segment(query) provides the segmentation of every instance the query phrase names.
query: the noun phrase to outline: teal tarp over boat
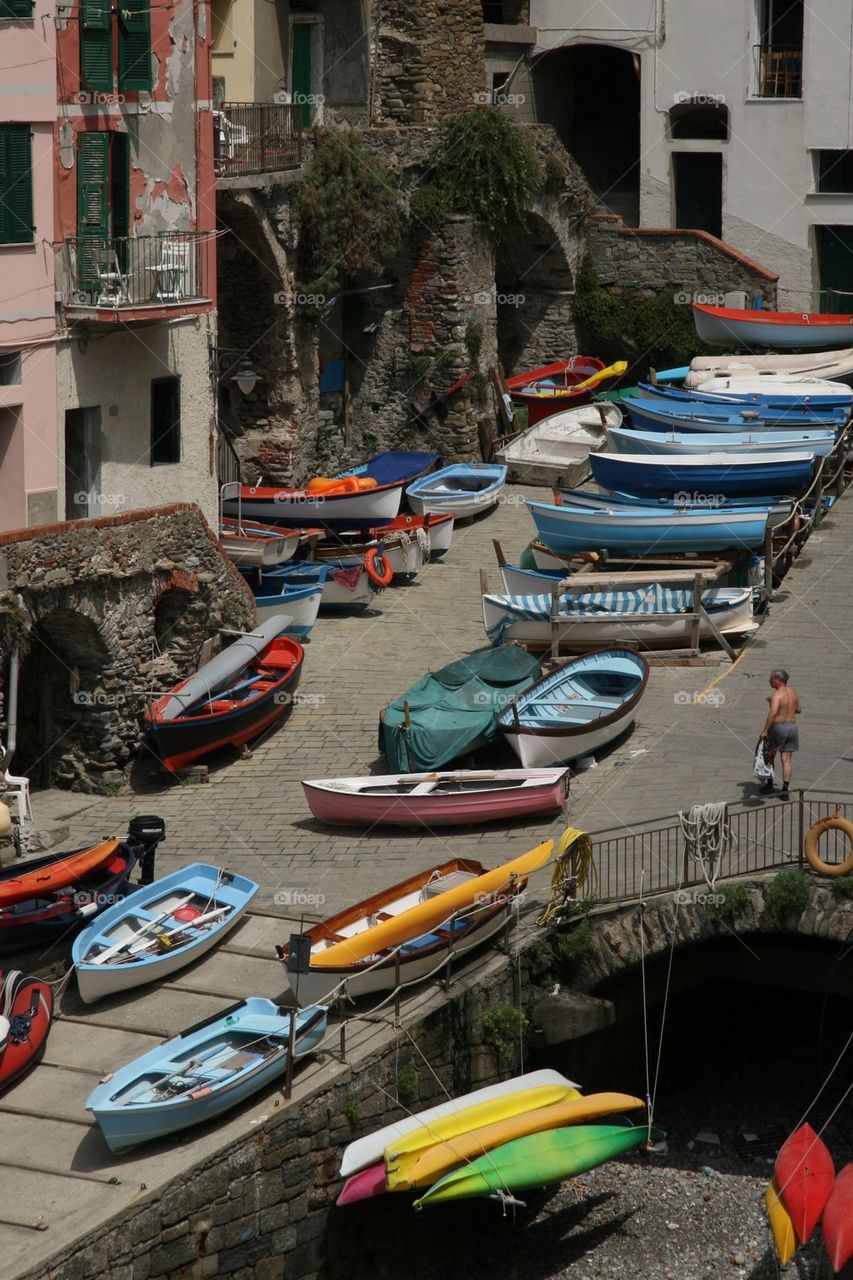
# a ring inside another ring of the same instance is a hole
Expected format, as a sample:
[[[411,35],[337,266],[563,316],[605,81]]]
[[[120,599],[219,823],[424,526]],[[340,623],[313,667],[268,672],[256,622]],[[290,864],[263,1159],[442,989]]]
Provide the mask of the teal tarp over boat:
[[[417,772],[437,769],[461,754],[483,745],[497,736],[496,714],[505,707],[510,698],[530,685],[541,674],[539,662],[523,649],[510,644],[478,651],[436,672],[429,673],[387,708],[380,726],[379,743],[392,772]],[[406,703],[409,709],[409,728],[406,727]]]

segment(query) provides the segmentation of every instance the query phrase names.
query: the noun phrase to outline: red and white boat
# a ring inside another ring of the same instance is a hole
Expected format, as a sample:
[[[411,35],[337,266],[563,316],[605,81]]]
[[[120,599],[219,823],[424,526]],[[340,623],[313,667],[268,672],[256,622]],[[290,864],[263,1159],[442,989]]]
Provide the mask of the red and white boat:
[[[220,525],[220,542],[224,551],[237,564],[252,567],[271,567],[285,562],[293,557],[301,547],[314,545],[324,534],[324,529],[292,529],[252,520],[224,517]]]
[[[785,312],[756,310],[744,310],[693,303],[693,314],[697,335],[702,341],[717,345],[747,347],[761,347],[784,350],[809,350],[824,351],[837,347],[850,347],[853,343],[853,315],[847,314]]]
[[[490,821],[501,821],[534,814],[558,812],[568,796],[570,771],[567,767],[552,768],[441,772],[311,780],[302,783],[311,812],[321,821],[334,825],[371,826],[379,824],[403,826],[475,825]]]
[[[329,487],[321,492],[308,489],[241,485],[239,498],[223,500],[223,511],[228,515],[237,515],[239,509],[241,516],[292,528],[301,528],[307,525],[319,525],[334,529],[367,528],[393,520],[398,514],[403,490],[408,480],[398,480],[384,484],[369,483],[362,477],[349,477],[329,483]]]
[[[4,1091],[40,1060],[44,1052],[53,1014],[53,997],[50,985],[36,978],[26,976],[16,969],[0,973],[0,1067],[0,1092]]]
[[[532,427],[547,417],[588,401],[603,381],[620,375],[628,367],[623,361],[607,369],[600,359],[579,355],[570,359],[555,362],[533,370],[512,376],[506,380],[513,403],[527,407],[528,427]]]
[[[372,528],[370,532],[372,538],[381,539],[392,533],[404,533],[411,534],[423,529],[429,534],[429,554],[431,561],[440,558],[449,550],[452,540],[455,518],[453,513],[417,515],[404,512],[388,525]]]

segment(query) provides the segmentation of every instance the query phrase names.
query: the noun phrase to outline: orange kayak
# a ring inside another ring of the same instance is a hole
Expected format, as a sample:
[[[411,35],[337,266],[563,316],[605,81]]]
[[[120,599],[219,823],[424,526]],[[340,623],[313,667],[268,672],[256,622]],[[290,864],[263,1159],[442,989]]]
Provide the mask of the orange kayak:
[[[41,858],[38,866],[27,872],[25,863],[16,877],[0,879],[0,909],[31,899],[45,896],[67,887],[104,865],[114,856],[121,842],[117,839],[112,839],[76,853],[62,857],[47,863]]]

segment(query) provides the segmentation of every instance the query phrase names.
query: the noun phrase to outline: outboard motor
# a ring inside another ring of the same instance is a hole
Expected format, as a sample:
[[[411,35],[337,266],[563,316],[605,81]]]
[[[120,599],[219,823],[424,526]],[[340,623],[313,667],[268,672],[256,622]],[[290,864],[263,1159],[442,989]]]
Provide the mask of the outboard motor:
[[[156,851],[159,844],[165,837],[166,831],[165,819],[155,815],[132,816],[128,829],[128,840],[142,847],[139,859],[140,873],[140,885],[147,885],[153,883]]]

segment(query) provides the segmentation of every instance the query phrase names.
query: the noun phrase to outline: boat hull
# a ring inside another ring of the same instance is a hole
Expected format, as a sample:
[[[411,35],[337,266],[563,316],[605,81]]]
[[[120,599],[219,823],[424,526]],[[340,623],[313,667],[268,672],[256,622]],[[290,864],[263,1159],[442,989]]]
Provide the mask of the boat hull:
[[[822,1216],[822,1232],[832,1269],[838,1275],[853,1257],[853,1162],[845,1166],[837,1175],[829,1198],[824,1208]]]
[[[770,509],[756,510],[722,509],[711,511],[694,508],[680,508],[658,511],[649,508],[613,510],[574,509],[565,505],[556,506],[527,501],[542,542],[552,551],[569,554],[602,548],[646,554],[669,552],[721,551],[728,548],[757,549],[763,546]]]
[[[233,562],[251,567],[270,567],[287,561],[295,555],[301,543],[301,531],[288,532],[283,529],[280,536],[257,533],[253,535],[251,528],[238,532],[237,526],[233,529],[223,527],[220,532],[220,541],[222,548]]]
[[[614,428],[607,431],[608,441],[615,454],[631,454],[644,453],[653,455],[690,454],[700,456],[710,453],[727,452],[757,454],[769,452],[810,452],[817,456],[829,456],[837,440],[834,432],[814,430],[799,431],[792,429],[782,432],[769,431],[709,433],[701,432],[669,432]]]
[[[800,452],[790,454],[768,452],[763,454],[729,453],[719,458],[712,454],[704,458],[691,454],[670,454],[661,458],[648,454],[600,454],[590,459],[595,482],[609,490],[624,491],[653,499],[665,495],[771,496],[798,493],[807,488],[813,472],[814,455]]]
[[[278,614],[288,615],[290,621],[285,634],[301,641],[308,637],[317,619],[322,599],[323,591],[322,585],[306,587],[286,589],[279,595],[255,595],[256,613],[258,623]]]
[[[393,483],[351,494],[333,495],[314,494],[304,491],[243,486],[239,503],[239,513],[244,517],[292,528],[303,528],[307,525],[336,529],[363,528],[386,523],[397,516],[406,479]],[[223,502],[223,512],[228,515],[238,515],[238,501],[234,499]]]
[[[452,513],[456,520],[472,518],[496,505],[506,482],[506,466],[486,463],[454,464],[417,481],[406,489],[407,503],[416,515]]]
[[[531,428],[496,452],[497,460],[506,464],[509,481],[538,485],[572,486],[581,484],[589,475],[589,454],[604,447],[604,425],[618,426],[622,421],[622,414],[614,404],[602,405],[602,415],[593,407],[581,408],[550,416],[539,425]]]
[[[752,311],[702,305],[693,303],[693,314],[697,335],[702,341],[715,345],[732,345],[744,347],[760,347],[781,350],[826,350],[836,347],[850,347],[853,343],[853,316],[814,313],[810,315],[797,313]]]
[[[623,402],[630,415],[632,425],[642,430],[716,433],[772,430],[838,430],[845,426],[849,415],[844,407],[817,408],[794,406],[772,407],[768,405],[741,406],[732,404],[691,403],[645,399],[630,399]]]
[[[4,1048],[0,1048],[0,1094],[10,1088],[40,1061],[44,1053],[53,1015],[53,992],[48,984],[34,977],[28,977],[17,971],[0,972],[0,989],[3,995],[0,1011],[11,1024]]]

